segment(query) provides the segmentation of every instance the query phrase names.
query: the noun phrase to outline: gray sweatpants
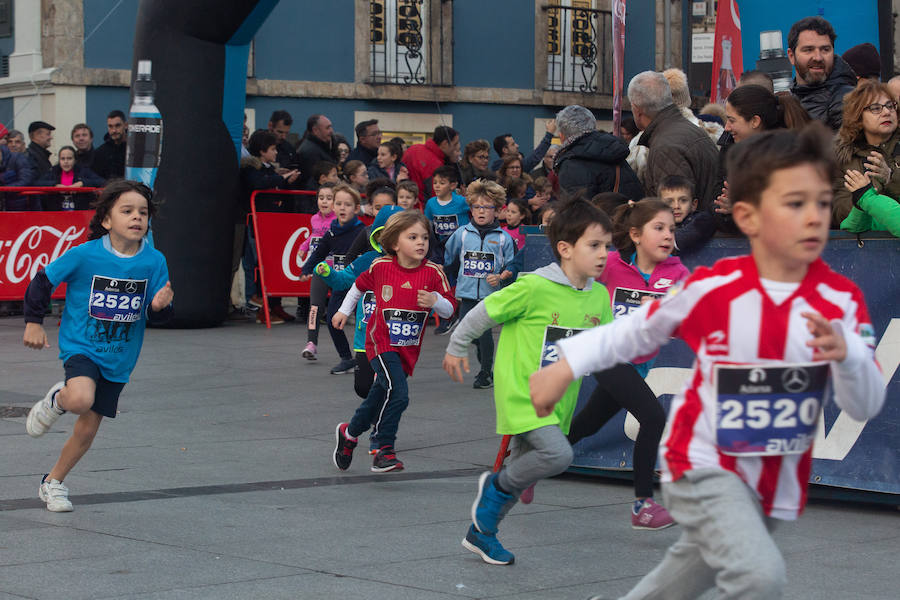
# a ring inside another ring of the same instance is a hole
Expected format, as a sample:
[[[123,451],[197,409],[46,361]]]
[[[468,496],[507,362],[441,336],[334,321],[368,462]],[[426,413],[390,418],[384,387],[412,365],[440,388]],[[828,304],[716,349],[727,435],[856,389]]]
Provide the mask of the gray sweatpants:
[[[664,499],[669,512],[682,529],[681,537],[668,550],[662,562],[646,576],[625,596],[623,600],[654,599],[678,600],[695,599],[711,588],[717,589],[716,599],[773,600],[781,598],[786,579],[784,560],[770,533],[775,521],[765,516],[753,491],[734,473],[720,469],[699,469],[688,471],[677,481],[663,484]]]
[[[557,425],[550,425],[516,435],[510,440],[510,456],[498,477],[500,486],[517,498],[527,488],[541,480],[561,473],[567,469],[573,460],[573,451],[565,435]]]

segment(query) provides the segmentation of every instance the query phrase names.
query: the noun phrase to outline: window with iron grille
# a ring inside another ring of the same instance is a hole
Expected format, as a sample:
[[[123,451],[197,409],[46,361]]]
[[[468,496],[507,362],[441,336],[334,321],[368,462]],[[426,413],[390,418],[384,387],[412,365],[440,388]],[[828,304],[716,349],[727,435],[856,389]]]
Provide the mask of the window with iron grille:
[[[449,43],[445,48],[445,12],[442,0],[369,0],[369,82],[411,85],[442,85],[450,83],[447,73]]]
[[[547,25],[547,89],[554,91],[589,93],[612,93],[612,11],[598,9],[598,0],[561,0],[557,3],[546,5]]]

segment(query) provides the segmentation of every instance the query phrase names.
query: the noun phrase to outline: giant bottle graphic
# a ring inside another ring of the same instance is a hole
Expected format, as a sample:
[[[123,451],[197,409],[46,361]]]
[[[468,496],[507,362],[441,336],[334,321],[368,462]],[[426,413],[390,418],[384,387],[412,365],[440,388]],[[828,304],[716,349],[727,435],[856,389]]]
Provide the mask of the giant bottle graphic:
[[[160,113],[154,102],[156,88],[155,83],[151,78],[151,60],[139,60],[138,71],[134,86],[134,98],[128,119],[128,127],[125,175],[127,179],[140,181],[152,189],[154,184],[159,164],[162,146],[163,123]]]
[[[736,80],[732,66],[732,40],[726,36],[721,39],[721,65],[718,78],[718,82],[717,99],[719,103],[724,104],[727,98],[736,87]]]

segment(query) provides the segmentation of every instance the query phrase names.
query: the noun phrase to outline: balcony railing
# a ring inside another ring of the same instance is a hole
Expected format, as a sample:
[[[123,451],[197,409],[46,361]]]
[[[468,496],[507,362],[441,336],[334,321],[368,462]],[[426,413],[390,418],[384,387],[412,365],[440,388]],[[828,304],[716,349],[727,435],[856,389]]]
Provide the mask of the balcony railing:
[[[548,36],[547,43],[547,89],[555,91],[611,94],[613,86],[612,67],[612,12],[591,8],[591,0],[572,0],[571,5],[551,4],[543,7],[547,15]]]

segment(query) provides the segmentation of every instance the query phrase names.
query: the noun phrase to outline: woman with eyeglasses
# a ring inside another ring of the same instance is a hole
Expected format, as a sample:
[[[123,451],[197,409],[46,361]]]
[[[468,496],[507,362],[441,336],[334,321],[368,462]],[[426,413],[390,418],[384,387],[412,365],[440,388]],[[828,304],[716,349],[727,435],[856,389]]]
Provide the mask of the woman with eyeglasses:
[[[900,151],[898,127],[898,105],[886,84],[871,80],[859,82],[858,87],[843,99],[843,122],[837,136],[835,151],[840,173],[834,184],[834,221],[842,229],[857,232],[872,230],[888,230],[894,235],[900,234]]]
[[[487,140],[479,139],[468,143],[465,147],[463,156],[460,162],[460,167],[463,186],[467,185],[476,179],[483,178],[486,176],[493,176],[493,172],[489,169],[490,157],[490,146]]]

